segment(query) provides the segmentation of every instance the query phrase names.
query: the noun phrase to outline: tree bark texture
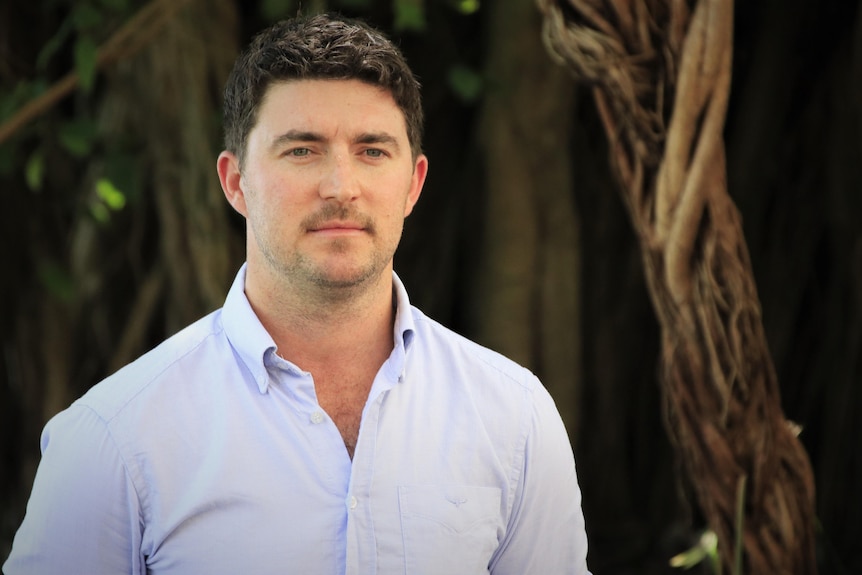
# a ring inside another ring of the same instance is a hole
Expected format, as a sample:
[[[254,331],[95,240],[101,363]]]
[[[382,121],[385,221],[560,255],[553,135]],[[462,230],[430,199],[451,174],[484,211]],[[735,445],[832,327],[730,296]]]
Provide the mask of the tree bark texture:
[[[237,37],[235,8],[230,0],[207,2],[193,0],[179,15],[168,22],[160,36],[133,65],[119,68],[114,84],[123,108],[105,124],[115,127],[130,126],[145,139],[157,213],[161,226],[159,267],[163,269],[167,299],[167,330],[172,333],[222,304],[226,286],[236,270],[237,244],[228,229],[229,210],[223,197],[213,164],[218,151],[212,144],[218,140],[214,118],[218,116],[221,88],[238,50],[237,44],[223,39]],[[114,363],[125,363],[132,358],[125,357]],[[171,131],[175,137],[164,138]]]
[[[477,312],[477,339],[535,371],[554,397],[572,435],[577,426],[578,394],[580,383],[579,237],[578,222],[572,197],[571,152],[569,137],[574,83],[566,73],[546,58],[540,36],[541,16],[535,6],[528,2],[502,2],[489,5],[485,100],[481,114],[480,143],[484,159],[486,196],[483,214],[483,252],[474,299]]]
[[[816,574],[814,538],[814,482],[810,464],[794,428],[783,415],[778,384],[761,321],[761,311],[738,212],[727,192],[723,132],[731,75],[733,5],[729,0],[657,1],[538,0],[545,18],[545,36],[550,53],[591,86],[610,142],[611,165],[617,175],[642,252],[647,283],[662,332],[662,378],[668,429],[709,525],[718,534],[721,559],[728,572],[733,572],[735,539],[741,536],[745,574]],[[743,532],[736,533],[739,518]]]

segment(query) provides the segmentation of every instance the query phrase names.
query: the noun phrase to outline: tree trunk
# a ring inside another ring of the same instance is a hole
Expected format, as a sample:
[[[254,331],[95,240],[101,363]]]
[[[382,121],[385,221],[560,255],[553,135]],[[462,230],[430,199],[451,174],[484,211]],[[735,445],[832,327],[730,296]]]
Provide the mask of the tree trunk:
[[[711,528],[718,534],[722,564],[733,573],[737,536],[744,546],[744,573],[816,573],[814,546],[814,481],[807,455],[782,413],[778,385],[761,322],[760,309],[738,212],[727,194],[722,133],[729,91],[732,38],[732,4],[725,0],[700,0],[689,14],[687,4],[656,2],[642,3],[541,0],[551,52],[595,88],[595,96],[611,145],[611,156],[642,251],[649,290],[662,330],[662,378],[670,433]]]
[[[571,152],[569,137],[574,86],[568,74],[547,60],[540,40],[541,18],[532,2],[497,2],[488,8],[486,91],[481,120],[481,143],[484,154],[487,190],[483,220],[483,257],[475,300],[479,315],[477,339],[537,372],[555,399],[571,433],[577,428],[578,391],[580,384],[579,236],[578,223],[572,199]]]

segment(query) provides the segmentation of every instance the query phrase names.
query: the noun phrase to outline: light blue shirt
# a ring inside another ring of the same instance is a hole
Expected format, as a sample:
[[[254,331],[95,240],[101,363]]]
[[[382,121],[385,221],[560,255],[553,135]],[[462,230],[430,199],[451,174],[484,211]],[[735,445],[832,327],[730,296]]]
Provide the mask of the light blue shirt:
[[[27,510],[4,570],[7,575],[76,573],[97,574],[267,575],[416,574],[465,575],[586,574],[587,545],[574,460],[567,435],[552,399],[533,374],[504,357],[455,334],[410,306],[403,284],[394,276],[397,305],[393,351],[377,374],[363,412],[356,451],[351,462],[338,429],[317,403],[312,376],[275,353],[275,345],[244,297],[245,267],[238,274],[222,309],[204,317],[99,384],[48,423],[41,439],[42,457]]]

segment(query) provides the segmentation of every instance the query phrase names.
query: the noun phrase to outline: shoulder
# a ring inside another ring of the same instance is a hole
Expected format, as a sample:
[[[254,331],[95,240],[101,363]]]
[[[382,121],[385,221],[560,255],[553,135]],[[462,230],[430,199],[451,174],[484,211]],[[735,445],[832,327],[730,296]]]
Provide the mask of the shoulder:
[[[110,420],[142,394],[153,386],[157,386],[187,376],[189,367],[206,361],[208,355],[217,354],[224,339],[221,318],[221,310],[216,310],[166,339],[157,346],[98,383],[73,404],[89,408],[105,420]]]
[[[463,336],[427,316],[420,309],[412,308],[415,328],[417,332],[414,342],[430,361],[448,363],[447,367],[458,373],[482,374],[482,380],[489,380],[504,387],[510,387],[512,392],[525,392],[530,395],[543,387],[537,377],[528,369],[502,354]]]

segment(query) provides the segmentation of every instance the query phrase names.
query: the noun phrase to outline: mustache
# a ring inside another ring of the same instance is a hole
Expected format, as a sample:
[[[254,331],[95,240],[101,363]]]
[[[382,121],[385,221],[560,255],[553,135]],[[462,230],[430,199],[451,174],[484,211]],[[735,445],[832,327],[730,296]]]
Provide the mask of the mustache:
[[[323,208],[302,220],[301,225],[304,230],[311,230],[316,229],[329,222],[336,221],[347,222],[361,227],[370,233],[374,233],[375,229],[373,218],[364,214],[349,206],[334,204],[326,204]]]

